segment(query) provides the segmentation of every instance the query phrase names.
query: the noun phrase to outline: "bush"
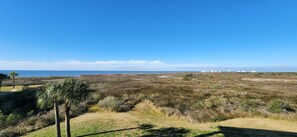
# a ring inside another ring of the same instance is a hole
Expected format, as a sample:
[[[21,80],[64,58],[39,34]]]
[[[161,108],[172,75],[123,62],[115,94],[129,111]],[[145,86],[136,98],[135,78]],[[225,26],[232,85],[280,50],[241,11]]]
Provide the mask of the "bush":
[[[24,84],[22,88],[22,91],[29,91],[30,89],[29,85],[28,84]]]
[[[6,116],[2,114],[1,110],[0,112],[0,129],[4,127],[5,127],[6,123]]]
[[[204,102],[202,101],[204,100],[196,102],[193,106],[194,110],[199,110],[204,108],[205,106]]]
[[[15,133],[13,129],[14,128],[11,128],[7,129],[0,131],[0,137],[16,137],[20,135],[16,133]]]
[[[108,96],[102,100],[101,99],[98,103],[99,107],[100,107],[107,110],[112,111],[119,112],[122,104],[123,104],[123,103],[120,99],[113,96]]]
[[[291,110],[289,106],[285,101],[278,99],[274,99],[273,101],[272,99],[268,105],[268,111],[272,112],[273,113],[280,113],[284,111]]]
[[[186,74],[183,78],[183,80],[187,81],[191,81],[193,79],[194,75],[195,74]]]
[[[100,94],[91,93],[87,100],[86,99],[86,103],[89,105],[94,104],[96,104],[101,98]]]
[[[227,107],[230,103],[227,98],[226,98],[222,96],[215,96],[213,95],[211,96],[207,99],[204,100],[203,105],[205,108],[219,108],[217,107],[222,106]]]
[[[18,123],[21,118],[22,118],[21,115],[12,113],[8,115],[6,119],[6,124],[10,125],[14,125]]]
[[[168,107],[163,107],[161,110],[161,112],[169,117],[170,116],[181,116],[182,115],[180,111],[177,109],[172,108]]]
[[[240,108],[244,111],[250,111],[257,107],[258,105],[258,107],[265,104],[264,103],[262,100],[258,99],[244,99],[242,100],[241,100],[240,104]]]

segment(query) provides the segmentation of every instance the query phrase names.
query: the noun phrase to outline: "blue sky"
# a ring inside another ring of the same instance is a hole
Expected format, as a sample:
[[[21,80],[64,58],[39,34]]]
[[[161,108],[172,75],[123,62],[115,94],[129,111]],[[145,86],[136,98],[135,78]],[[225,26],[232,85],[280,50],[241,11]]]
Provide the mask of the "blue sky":
[[[291,0],[182,0],[75,0],[67,1],[63,0],[1,0],[0,5],[0,69],[38,69],[70,69],[115,70],[119,69],[130,70],[173,70],[177,69],[181,70],[190,68],[211,67],[296,67],[297,54],[297,0]]]

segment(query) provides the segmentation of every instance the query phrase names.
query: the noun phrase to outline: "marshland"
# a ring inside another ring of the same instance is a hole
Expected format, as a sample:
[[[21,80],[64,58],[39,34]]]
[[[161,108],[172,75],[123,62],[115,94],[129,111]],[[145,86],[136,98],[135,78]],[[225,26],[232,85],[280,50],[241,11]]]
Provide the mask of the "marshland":
[[[72,105],[70,110],[71,120],[71,134],[74,136],[202,136],[215,132],[219,132],[213,136],[228,136],[228,130],[235,131],[232,135],[236,136],[241,135],[261,134],[262,132],[273,135],[280,136],[284,135],[291,136],[295,136],[297,116],[297,84],[297,73],[186,73],[154,74],[124,74],[84,75],[72,78],[85,82],[88,86],[88,97],[81,100],[76,105]],[[16,88],[12,89],[13,81],[9,79],[4,80],[2,85],[0,97],[0,110],[1,108],[0,120],[1,136],[18,136],[22,135],[27,136],[55,136],[55,119],[53,105],[51,104],[44,108],[38,106],[38,93],[44,90],[47,83],[62,81],[68,77],[43,77],[27,78],[17,77],[15,81]],[[60,111],[60,119],[62,123],[65,119],[64,114],[65,112],[62,101],[59,105]],[[64,123],[60,125],[64,128]],[[65,135],[63,131],[61,135]]]

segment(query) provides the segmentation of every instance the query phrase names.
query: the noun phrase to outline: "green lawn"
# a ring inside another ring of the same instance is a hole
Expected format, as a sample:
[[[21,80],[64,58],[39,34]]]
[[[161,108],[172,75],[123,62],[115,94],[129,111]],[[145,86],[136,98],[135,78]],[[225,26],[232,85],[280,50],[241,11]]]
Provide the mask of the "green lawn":
[[[202,123],[194,123],[178,118],[172,117],[168,117],[163,114],[155,107],[150,103],[145,102],[137,105],[135,107],[132,111],[124,113],[117,113],[101,111],[100,108],[92,107],[92,113],[87,113],[72,119],[71,120],[71,135],[77,137],[157,137],[161,136],[163,137],[167,136],[172,137],[172,136],[181,137],[192,137],[207,136],[211,137],[236,136],[263,136],[263,134],[267,136],[296,136],[297,132],[296,123],[291,121],[277,120],[262,118],[239,118],[220,122]],[[55,137],[55,126],[50,126],[27,134],[26,137]],[[62,136],[65,136],[64,123],[61,122]]]
[[[126,113],[101,112],[88,113],[75,118],[71,119],[71,132],[72,136],[79,137],[113,137],[117,136],[122,137],[136,137],[159,136],[187,136],[192,137],[200,134],[209,133],[189,126],[185,126],[188,122],[177,120],[174,122],[172,118],[164,117],[161,113],[155,112],[149,107],[145,107],[149,109],[141,110],[137,108],[133,111]],[[25,136],[30,137],[55,137],[55,126],[50,126],[25,135]],[[65,127],[63,121],[61,124],[62,136],[65,136]],[[154,119],[151,118],[154,117]]]
[[[4,86],[1,88],[1,92],[12,92],[13,91],[14,92],[21,91],[23,86],[16,86],[13,90],[13,87],[11,86]]]
[[[196,130],[191,130],[182,128],[172,127],[161,127],[151,124],[139,123],[139,121],[127,121],[125,120],[121,121],[121,119],[102,119],[101,118],[97,119],[83,120],[81,122],[77,122],[76,118],[73,123],[70,125],[72,125],[71,132],[72,136],[79,137],[113,137],[117,136],[122,137],[139,137],[144,136],[142,137],[149,136],[173,136],[171,135],[180,136],[193,136],[198,135],[203,133],[203,132]],[[55,137],[55,129],[54,125],[49,127],[45,128],[29,134],[26,136],[31,137]],[[62,136],[65,136],[64,123],[61,123]]]
[[[17,92],[22,91],[23,86],[15,86],[15,88],[12,87],[14,86],[2,86],[0,92]],[[40,87],[42,85],[30,85],[28,86],[32,88],[36,87]]]
[[[87,136],[85,135],[94,136],[102,136],[106,137],[123,136],[138,136],[142,133],[141,132],[140,130],[132,129],[136,127],[133,125],[127,125],[127,129],[126,127],[121,127],[117,121],[110,121],[96,120],[92,119],[94,120],[90,120],[72,124],[71,132],[72,136]],[[33,133],[32,133],[27,136],[31,137],[55,137],[55,126],[51,126]],[[65,136],[64,123],[61,123],[61,128],[62,136]],[[121,131],[111,131],[114,130],[121,130],[119,129],[124,129]],[[128,128],[131,128],[131,130],[128,130]]]

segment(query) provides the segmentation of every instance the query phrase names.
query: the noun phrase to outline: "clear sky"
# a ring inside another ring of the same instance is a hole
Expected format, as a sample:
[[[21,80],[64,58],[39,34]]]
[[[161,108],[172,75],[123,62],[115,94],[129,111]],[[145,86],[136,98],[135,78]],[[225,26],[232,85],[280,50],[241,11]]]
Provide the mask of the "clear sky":
[[[291,0],[67,0],[0,0],[0,69],[56,69],[111,70],[176,70],[187,70],[188,68],[209,67],[297,67],[297,0]]]

